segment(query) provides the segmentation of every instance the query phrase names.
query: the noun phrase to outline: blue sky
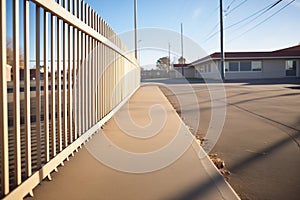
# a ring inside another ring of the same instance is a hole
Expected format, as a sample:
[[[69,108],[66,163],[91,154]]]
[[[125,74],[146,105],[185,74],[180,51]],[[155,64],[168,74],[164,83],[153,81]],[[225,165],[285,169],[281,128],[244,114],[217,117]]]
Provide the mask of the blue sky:
[[[218,8],[220,0],[137,0],[138,4],[138,26],[140,29],[152,27],[170,30],[180,33],[180,23],[183,23],[185,36],[193,40],[209,54],[214,52],[219,51],[219,33],[218,35],[219,12]],[[300,28],[299,24],[300,16],[300,1],[297,0],[269,19],[265,22],[245,34],[245,32],[258,24],[276,12],[292,0],[283,0],[267,12],[256,19],[249,23],[252,18],[241,23],[225,31],[225,51],[261,51],[274,50],[295,45],[300,42]],[[100,14],[105,21],[119,34],[133,29],[133,0],[87,0],[86,2]],[[225,11],[224,26],[227,27],[249,16],[275,2],[277,0],[224,0],[223,5]],[[141,52],[141,60],[142,64],[147,64],[153,61],[155,63],[155,58],[150,54],[160,55],[159,53]],[[208,40],[209,35],[217,33]],[[161,52],[162,57],[166,55],[166,52]],[[171,47],[176,44],[171,44]]]
[[[157,59],[164,56],[168,56],[168,43],[170,43],[171,49],[171,61],[176,62],[180,54],[180,24],[183,23],[184,31],[184,55],[190,62],[203,56],[204,52],[208,54],[219,51],[219,0],[137,0],[138,6],[138,28],[142,30],[146,28],[156,28],[144,31],[139,31],[139,53],[140,55],[139,60],[142,65],[154,65]],[[261,16],[256,15],[228,29],[225,29],[225,51],[263,51],[274,50],[299,44],[300,40],[300,28],[299,24],[300,16],[300,0],[282,0],[277,5]],[[85,0],[121,37],[127,34],[132,35],[133,27],[133,4],[134,0]],[[248,17],[278,1],[279,0],[224,0],[224,28],[230,26]],[[30,25],[31,60],[34,60],[35,53],[35,25],[33,21]],[[7,0],[8,37],[11,37],[12,25],[11,9],[12,11],[12,0]],[[35,19],[35,8],[33,2],[30,5],[30,18]],[[276,14],[265,22],[253,29],[251,29],[273,14]],[[124,40],[128,43],[129,49],[133,49],[132,40]],[[20,0],[20,11],[22,16],[22,10],[23,0]],[[291,4],[279,12],[279,11],[290,2]],[[22,20],[20,24],[21,32],[22,30]],[[20,41],[22,45],[23,38],[21,36]]]

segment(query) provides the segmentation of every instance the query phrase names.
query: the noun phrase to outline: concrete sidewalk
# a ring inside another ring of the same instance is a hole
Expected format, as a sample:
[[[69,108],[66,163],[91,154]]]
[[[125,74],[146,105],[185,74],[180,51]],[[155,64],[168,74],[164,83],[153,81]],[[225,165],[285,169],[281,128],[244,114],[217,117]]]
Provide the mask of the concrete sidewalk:
[[[53,181],[43,181],[34,191],[34,199],[130,199],[209,199],[213,200],[222,199],[240,199],[225,181],[195,140],[192,140],[192,136],[166,98],[157,86],[143,86],[137,91],[126,105],[105,125],[101,131],[93,136],[91,140],[62,167],[58,167],[58,172],[51,173]],[[122,150],[124,155],[116,155],[115,151]],[[135,152],[127,156],[126,152]],[[105,161],[106,158],[111,158],[110,162]],[[131,120],[127,117],[129,111]],[[115,170],[107,166],[114,166]],[[131,126],[133,121],[136,126]],[[105,142],[108,138],[110,143]]]

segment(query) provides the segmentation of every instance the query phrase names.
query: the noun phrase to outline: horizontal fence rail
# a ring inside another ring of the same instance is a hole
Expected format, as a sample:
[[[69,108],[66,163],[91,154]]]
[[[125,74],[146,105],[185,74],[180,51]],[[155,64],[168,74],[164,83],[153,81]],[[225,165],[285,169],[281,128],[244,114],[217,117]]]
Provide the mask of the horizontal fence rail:
[[[33,195],[32,190],[47,176],[51,181],[51,173],[60,165],[94,134],[129,98],[140,85],[140,69],[134,56],[127,50],[125,45],[115,33],[95,11],[83,1],[79,0],[12,0],[12,8],[11,12],[7,10],[7,0],[1,0],[0,5],[0,58],[0,153],[0,198],[7,199],[21,199],[28,194]],[[6,31],[12,26],[12,48],[8,44],[8,39],[10,32]],[[30,60],[35,59],[35,66],[30,66]],[[12,21],[8,20],[10,16]]]

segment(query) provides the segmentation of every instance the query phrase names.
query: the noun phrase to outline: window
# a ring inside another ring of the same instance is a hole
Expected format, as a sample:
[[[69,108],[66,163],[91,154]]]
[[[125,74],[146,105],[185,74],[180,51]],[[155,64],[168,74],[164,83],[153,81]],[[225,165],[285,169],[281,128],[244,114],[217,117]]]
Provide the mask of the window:
[[[237,62],[229,62],[229,70],[230,72],[239,71],[239,63]]]
[[[208,64],[207,68],[207,72],[211,72],[211,64]]]
[[[207,73],[211,72],[211,64],[209,64],[205,66],[205,72]]]
[[[244,61],[240,62],[240,71],[251,71],[251,62],[249,61]]]
[[[262,62],[260,61],[253,61],[251,62],[252,66],[252,71],[262,71]]]
[[[292,70],[296,69],[296,61],[294,60],[289,60],[287,61],[286,62],[286,70]]]
[[[228,72],[245,72],[258,71],[262,71],[262,62],[260,61],[244,61],[234,62],[230,61],[232,62],[225,62],[225,71]]]
[[[229,63],[227,62],[225,62],[225,72],[228,72],[229,70]]]
[[[296,70],[297,62],[294,60],[287,60],[286,63],[286,76],[296,76]]]

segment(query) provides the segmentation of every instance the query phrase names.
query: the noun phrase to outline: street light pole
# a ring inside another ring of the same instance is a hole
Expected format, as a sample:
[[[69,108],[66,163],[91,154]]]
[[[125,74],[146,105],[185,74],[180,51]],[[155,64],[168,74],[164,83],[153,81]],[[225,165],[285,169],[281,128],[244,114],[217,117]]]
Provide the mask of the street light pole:
[[[135,48],[135,58],[138,59],[138,43],[137,28],[137,0],[134,0],[134,32]]]

